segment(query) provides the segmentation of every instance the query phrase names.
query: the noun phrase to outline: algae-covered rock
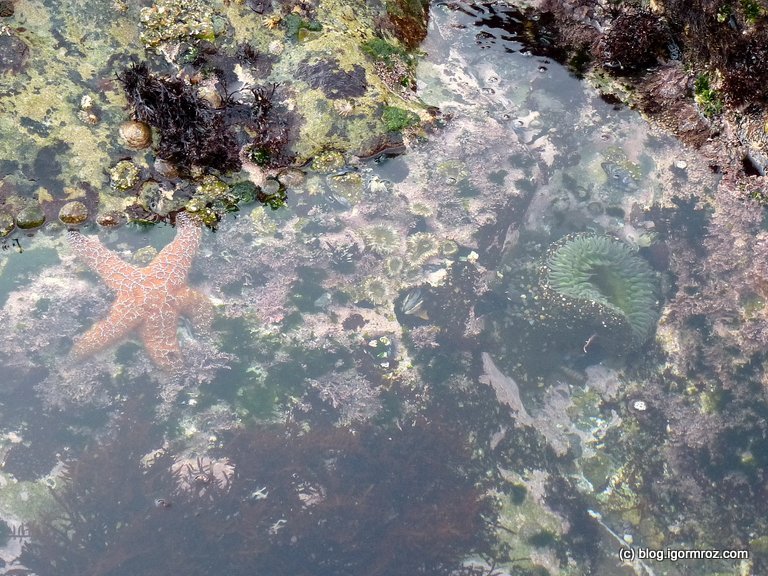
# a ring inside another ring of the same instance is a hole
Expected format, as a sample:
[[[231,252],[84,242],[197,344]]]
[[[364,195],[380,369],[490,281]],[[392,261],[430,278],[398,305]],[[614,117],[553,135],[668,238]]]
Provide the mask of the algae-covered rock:
[[[14,221],[12,215],[5,211],[0,211],[0,237],[4,237],[11,233],[15,226]]]
[[[234,175],[246,159],[263,172],[304,164],[326,151],[338,152],[343,167],[355,156],[367,157],[403,146],[402,131],[417,131],[421,122],[432,118],[414,92],[415,44],[381,35],[381,24],[412,12],[425,21],[425,7],[417,3],[415,13],[404,4],[376,5],[358,0],[301,5],[254,6],[249,2],[156,0],[143,7],[120,1],[106,6],[94,0],[71,0],[55,8],[45,3],[16,3],[0,39],[0,71],[8,85],[0,99],[0,157],[15,159],[6,179],[26,198],[34,197],[29,181],[44,183],[52,201],[67,202],[67,189],[83,187],[99,192],[93,210],[96,220],[126,209],[130,204],[109,196],[127,193],[138,184],[136,167],[142,167],[141,178],[159,182],[161,188],[175,188],[179,178],[196,186],[206,174]],[[139,68],[145,59],[148,67],[140,79],[125,72]],[[154,109],[157,115],[151,118],[139,113],[142,105]],[[81,44],[87,34],[87,50],[64,48]],[[249,179],[250,173],[233,180]]]
[[[156,48],[165,43],[186,40],[213,40],[215,36],[213,20],[214,13],[209,5],[198,0],[159,0],[151,6],[140,9],[140,17],[143,28],[140,39],[147,48]]]
[[[128,160],[122,160],[115,165],[110,171],[110,182],[112,187],[118,191],[125,191],[134,187],[139,182],[139,168],[132,162]]]

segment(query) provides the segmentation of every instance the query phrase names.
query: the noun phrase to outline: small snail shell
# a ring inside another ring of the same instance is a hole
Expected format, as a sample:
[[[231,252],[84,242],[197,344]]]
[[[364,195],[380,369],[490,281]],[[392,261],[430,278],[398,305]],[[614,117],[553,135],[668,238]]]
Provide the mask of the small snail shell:
[[[142,149],[148,147],[152,142],[152,132],[150,126],[144,122],[136,121],[126,121],[120,125],[119,130],[120,135],[128,147],[135,149]]]
[[[220,93],[218,91],[214,86],[207,84],[203,84],[198,89],[198,95],[209,103],[212,108],[219,109],[223,107],[223,100]]]

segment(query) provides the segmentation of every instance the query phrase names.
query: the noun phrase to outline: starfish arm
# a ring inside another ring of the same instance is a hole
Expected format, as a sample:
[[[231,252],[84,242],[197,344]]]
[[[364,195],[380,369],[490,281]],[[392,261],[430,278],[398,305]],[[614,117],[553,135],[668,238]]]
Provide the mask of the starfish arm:
[[[180,371],[183,367],[183,359],[177,335],[178,319],[178,313],[171,309],[163,309],[145,321],[140,328],[139,334],[148,355],[154,364],[163,370],[171,373]]]
[[[140,312],[131,306],[130,302],[119,299],[113,306],[108,316],[97,322],[75,343],[72,352],[75,358],[83,358],[96,353],[126,338],[128,334],[138,326],[142,319]]]
[[[196,329],[203,330],[208,330],[213,322],[214,316],[214,312],[213,307],[209,299],[205,294],[187,287],[184,287],[176,293],[175,297],[177,302],[177,307],[180,313],[191,320]]]
[[[143,271],[157,282],[167,285],[169,289],[174,289],[185,285],[192,262],[202,237],[202,231],[199,225],[185,213],[180,213],[177,217],[177,232],[174,240],[164,247]]]
[[[69,231],[68,236],[69,242],[75,252],[93,271],[97,273],[110,289],[117,291],[128,282],[136,282],[140,274],[139,269],[125,262],[107,248],[96,238],[83,235],[76,231]]]

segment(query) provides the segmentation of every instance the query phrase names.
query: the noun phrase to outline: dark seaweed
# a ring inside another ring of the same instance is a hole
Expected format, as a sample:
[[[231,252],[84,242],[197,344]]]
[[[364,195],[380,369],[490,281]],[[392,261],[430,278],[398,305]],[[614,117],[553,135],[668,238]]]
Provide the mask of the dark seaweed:
[[[230,94],[226,91],[225,73],[216,68],[207,70],[218,79],[222,93],[222,108],[213,108],[208,101],[199,96],[195,88],[180,79],[159,77],[151,73],[146,63],[136,63],[125,68],[117,77],[125,90],[135,118],[151,125],[161,133],[156,155],[187,173],[195,166],[226,172],[236,171],[241,168],[240,151],[243,146],[264,150],[268,158],[265,164],[271,167],[286,165],[292,158],[284,152],[289,135],[286,121],[274,119],[273,100],[277,86],[248,86]],[[250,46],[241,46],[236,59],[253,64],[260,62],[258,53]],[[248,136],[246,129],[257,136]]]
[[[448,574],[457,569],[462,558],[473,552],[487,552],[492,505],[485,495],[485,468],[472,460],[464,432],[433,419],[396,429],[382,429],[371,426],[355,431],[319,424],[306,431],[296,425],[266,426],[250,429],[224,442],[221,456],[232,461],[235,471],[218,480],[206,460],[171,470],[174,458],[167,452],[159,453],[150,465],[141,465],[141,458],[154,447],[146,426],[126,419],[113,436],[67,465],[64,487],[55,493],[57,505],[44,520],[33,525],[21,559],[25,566],[41,574],[77,574],[95,576],[186,574],[190,576],[220,573],[234,576],[258,574],[305,576],[320,574],[357,575]],[[195,490],[178,488],[181,478],[191,479]]]
[[[215,109],[189,85],[177,78],[160,78],[151,74],[145,63],[131,64],[117,76],[125,91],[136,119],[147,123],[158,129],[161,136],[157,152],[159,157],[187,170],[196,165],[216,169],[224,172],[240,170],[241,165],[238,155],[240,147],[233,131],[227,126],[223,112]]]
[[[660,17],[649,12],[641,11],[629,11],[620,15],[615,19],[611,28],[600,40],[596,45],[594,52],[598,60],[604,67],[615,74],[628,75],[639,73],[657,64],[659,59],[667,56],[672,37],[665,23]]]

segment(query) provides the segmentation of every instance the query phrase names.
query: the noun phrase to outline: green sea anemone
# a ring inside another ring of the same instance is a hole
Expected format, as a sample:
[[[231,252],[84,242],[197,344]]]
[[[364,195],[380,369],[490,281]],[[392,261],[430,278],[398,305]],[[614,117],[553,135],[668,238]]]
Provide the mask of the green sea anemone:
[[[360,231],[363,238],[366,248],[382,256],[390,254],[400,247],[400,237],[397,231],[390,227],[382,225],[375,225]]]
[[[587,330],[603,339],[603,345],[614,349],[618,347],[635,348],[643,344],[651,334],[657,320],[657,281],[652,268],[625,243],[607,236],[585,234],[565,237],[551,247],[547,253],[546,262],[542,269],[542,277],[545,299],[564,309],[573,327],[588,324]],[[629,337],[629,342],[622,342],[624,334]]]
[[[359,300],[365,300],[377,306],[385,304],[390,300],[390,290],[388,284],[384,281],[376,277],[372,277],[365,280],[363,284]]]
[[[439,253],[439,246],[436,239],[432,234],[424,232],[420,232],[411,235],[406,239],[407,256],[409,261],[414,265],[420,266]]]

